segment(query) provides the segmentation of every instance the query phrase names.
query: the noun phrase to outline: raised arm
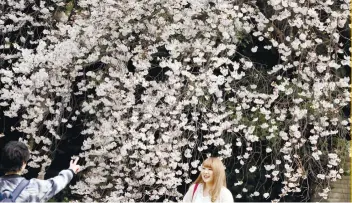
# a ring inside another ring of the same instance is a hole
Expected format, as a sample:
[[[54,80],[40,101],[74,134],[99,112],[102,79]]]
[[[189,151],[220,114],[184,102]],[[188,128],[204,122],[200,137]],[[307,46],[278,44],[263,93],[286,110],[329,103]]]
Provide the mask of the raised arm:
[[[68,184],[72,179],[74,175],[74,174],[78,172],[80,167],[77,163],[78,162],[78,158],[75,160],[70,162],[70,166],[68,170],[63,170],[56,176],[47,180],[44,180],[32,179],[37,186],[38,190],[38,196],[39,201],[47,201],[67,186]]]

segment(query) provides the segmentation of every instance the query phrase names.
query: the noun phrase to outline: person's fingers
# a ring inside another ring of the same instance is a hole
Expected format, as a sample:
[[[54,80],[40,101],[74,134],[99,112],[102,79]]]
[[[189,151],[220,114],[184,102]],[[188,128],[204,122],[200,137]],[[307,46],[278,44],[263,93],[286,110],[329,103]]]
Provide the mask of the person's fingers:
[[[71,166],[73,164],[73,160],[71,160],[70,163]]]
[[[79,158],[78,156],[75,160],[74,164],[77,164],[79,159]]]

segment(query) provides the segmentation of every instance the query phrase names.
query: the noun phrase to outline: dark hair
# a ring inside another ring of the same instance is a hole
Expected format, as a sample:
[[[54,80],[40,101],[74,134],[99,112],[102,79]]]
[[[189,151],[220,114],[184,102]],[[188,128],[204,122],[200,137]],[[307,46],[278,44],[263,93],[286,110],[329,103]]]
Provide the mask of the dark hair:
[[[16,172],[20,170],[23,165],[23,163],[27,163],[29,159],[30,155],[30,153],[27,146],[23,143],[16,141],[10,141],[10,142],[6,144],[2,151],[1,160],[1,166],[0,166],[4,173],[11,172]]]

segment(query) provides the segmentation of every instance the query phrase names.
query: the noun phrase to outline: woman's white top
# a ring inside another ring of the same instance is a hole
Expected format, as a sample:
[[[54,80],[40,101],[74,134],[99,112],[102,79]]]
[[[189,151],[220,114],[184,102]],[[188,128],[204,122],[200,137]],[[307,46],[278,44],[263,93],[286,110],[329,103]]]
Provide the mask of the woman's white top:
[[[200,183],[197,188],[195,192],[192,201],[192,195],[194,190],[195,184],[191,185],[191,186],[184,197],[183,202],[184,203],[211,203],[211,200],[210,195],[204,196],[203,193],[204,189],[203,184]],[[232,194],[226,187],[222,187],[220,193],[219,197],[217,198],[215,202],[218,203],[233,203],[234,201]]]

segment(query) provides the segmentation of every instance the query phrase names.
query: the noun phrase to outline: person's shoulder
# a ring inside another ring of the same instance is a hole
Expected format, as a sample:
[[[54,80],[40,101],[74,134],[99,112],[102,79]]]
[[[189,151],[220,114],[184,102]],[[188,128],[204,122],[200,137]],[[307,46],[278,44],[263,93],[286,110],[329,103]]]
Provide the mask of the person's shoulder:
[[[194,189],[196,189],[195,187],[196,187],[197,184],[197,188],[200,188],[202,186],[202,183],[193,183],[193,184],[191,184],[191,186],[189,187],[189,190],[191,190],[194,191]],[[199,190],[197,189],[197,190]]]
[[[192,191],[195,187],[197,183],[192,183],[189,188],[190,189],[192,189]]]
[[[24,177],[20,176],[2,176],[1,178],[0,176],[0,181],[1,187],[5,187],[2,185],[16,185],[20,183],[21,181],[25,179]]]
[[[230,192],[230,191],[227,187],[223,186],[222,185],[221,191],[225,191],[223,192],[227,191],[225,192]]]

